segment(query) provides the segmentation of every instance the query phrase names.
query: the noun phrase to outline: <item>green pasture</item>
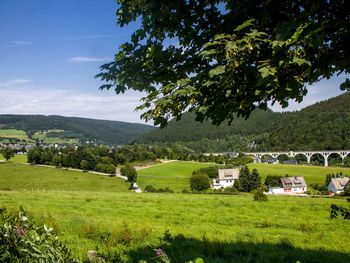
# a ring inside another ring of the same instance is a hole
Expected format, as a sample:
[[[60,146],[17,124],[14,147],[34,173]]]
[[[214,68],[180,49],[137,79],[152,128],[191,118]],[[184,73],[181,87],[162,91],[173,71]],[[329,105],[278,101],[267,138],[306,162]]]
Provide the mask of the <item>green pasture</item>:
[[[73,191],[89,191],[94,192],[98,191],[105,192],[127,192],[129,185],[123,181],[125,180],[119,178],[93,174],[67,170],[63,169],[40,167],[14,163],[0,163],[0,189],[5,190],[18,190],[22,191],[26,190],[37,191],[50,191],[54,190]]]
[[[184,188],[189,189],[189,179],[193,171],[201,168],[216,165],[214,164],[206,164],[193,162],[176,161],[168,163],[161,164],[148,168],[143,169],[138,171],[138,183],[141,188],[143,188],[147,185],[151,185],[157,188],[163,187],[168,187],[176,192],[181,192]],[[350,168],[328,167],[315,166],[297,165],[286,165],[270,164],[252,163],[248,165],[250,169],[257,168],[262,178],[262,183],[268,175],[279,175],[284,176],[287,174],[290,176],[304,176],[306,181],[308,184],[315,183],[324,183],[327,174],[332,173],[337,173],[341,172],[344,174],[350,175]]]
[[[270,197],[268,202],[255,202],[250,194],[233,196],[202,194],[160,194],[100,191],[83,192],[75,191],[0,191],[0,206],[4,206],[11,210],[24,206],[34,218],[58,229],[62,239],[67,241],[75,255],[83,259],[89,249],[97,249],[105,253],[117,250],[130,257],[128,262],[136,262],[140,259],[149,260],[154,257],[153,249],[162,246],[175,262],[183,262],[200,256],[207,262],[297,262],[349,262],[350,257],[348,233],[350,232],[349,221],[340,219],[333,220],[329,219],[329,208],[332,203],[348,206],[345,199],[287,197]],[[168,229],[172,237],[162,244],[160,239]],[[76,182],[76,188],[85,188],[84,184]]]
[[[195,162],[175,161],[166,163],[143,169],[138,171],[138,185],[142,188],[148,185],[151,185],[157,188],[161,188],[168,187],[176,192],[180,192],[184,189],[189,189],[189,179],[193,171],[205,167],[211,166],[214,164],[207,164]]]
[[[332,173],[338,173],[342,172],[345,175],[350,175],[350,168],[332,167],[313,166],[301,165],[293,165],[273,164],[255,163],[251,163],[247,165],[251,169],[256,168],[259,172],[263,180],[269,175],[279,175],[284,176],[287,174],[290,176],[304,176],[307,184],[316,183],[325,183],[326,175]]]
[[[27,209],[32,217],[38,221],[56,228],[59,232],[61,239],[67,241],[74,254],[81,260],[85,259],[88,249],[96,249],[100,252],[106,254],[118,251],[130,262],[138,262],[141,258],[154,263],[154,248],[162,247],[175,263],[201,257],[207,262],[219,263],[240,262],[313,262],[350,262],[350,255],[348,234],[350,230],[349,222],[340,218],[331,220],[329,216],[330,205],[334,203],[347,207],[349,203],[344,199],[279,196],[270,196],[268,202],[255,202],[251,194],[237,195],[193,194],[170,194],[136,193],[128,191],[128,184],[118,178],[52,168],[39,167],[15,163],[0,163],[0,207],[5,207],[11,211],[16,211],[21,206]],[[172,188],[182,190],[183,185],[174,182],[168,178],[163,179],[158,186],[155,170],[159,174],[167,170],[182,175],[179,166],[186,172],[181,181],[185,181],[191,171],[207,164],[202,164],[187,162],[173,162],[138,171],[140,174],[150,169],[156,177],[149,177],[154,186],[163,188],[163,183],[168,181]],[[167,230],[172,235],[162,239]]]
[[[45,135],[49,132],[55,132],[60,133],[65,131],[63,130],[56,129],[55,131],[54,129],[52,130],[36,132],[32,137],[33,139],[37,139],[43,141],[44,143],[51,144],[56,144],[54,143],[61,144],[71,144],[78,143],[79,140],[77,139],[67,139],[55,137],[48,137]]]
[[[23,163],[27,163],[27,155],[25,154],[19,155],[21,154],[15,154],[14,157],[9,160],[9,162]],[[5,160],[4,156],[0,153],[0,160],[5,161]]]
[[[16,138],[20,140],[30,141],[30,140],[27,135],[25,131],[21,130],[11,129],[0,129],[0,138]]]

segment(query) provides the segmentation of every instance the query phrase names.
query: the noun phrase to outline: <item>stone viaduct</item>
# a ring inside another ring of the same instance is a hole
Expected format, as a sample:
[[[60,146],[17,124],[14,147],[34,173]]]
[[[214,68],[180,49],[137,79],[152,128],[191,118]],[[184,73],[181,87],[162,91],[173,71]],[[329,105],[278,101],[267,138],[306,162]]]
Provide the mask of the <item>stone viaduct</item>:
[[[298,155],[303,155],[307,158],[307,163],[310,163],[311,157],[316,154],[319,154],[323,156],[324,160],[324,166],[328,166],[328,158],[331,154],[335,154],[339,155],[342,159],[342,163],[343,162],[345,157],[346,157],[350,154],[350,150],[332,150],[330,151],[298,151],[280,152],[276,152],[272,151],[268,152],[246,152],[243,154],[250,156],[254,156],[256,160],[256,161],[261,162],[261,158],[265,155],[272,156],[270,157],[276,158],[281,155],[285,155],[289,157],[294,157]]]

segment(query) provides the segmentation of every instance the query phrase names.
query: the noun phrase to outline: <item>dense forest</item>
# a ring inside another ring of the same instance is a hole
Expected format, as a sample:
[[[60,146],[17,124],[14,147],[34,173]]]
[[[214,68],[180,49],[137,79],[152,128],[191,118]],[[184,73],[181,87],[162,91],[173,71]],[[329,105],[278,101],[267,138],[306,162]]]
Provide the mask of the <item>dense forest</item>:
[[[251,116],[246,120],[243,118],[235,118],[231,124],[226,122],[218,126],[214,125],[208,120],[207,120],[202,123],[195,120],[195,114],[190,112],[184,114],[179,121],[172,120],[164,129],[155,129],[150,132],[141,135],[139,139],[140,142],[165,142],[188,141],[197,141],[205,138],[211,140],[223,139],[230,136],[237,135],[244,136],[259,135],[264,133],[270,131],[271,127],[283,117],[283,114],[274,112],[270,110],[262,111],[264,110],[257,110],[251,114]]]
[[[7,129],[13,129],[24,130],[30,136],[39,131],[54,129],[60,129],[65,131],[57,136],[62,136],[65,138],[77,138],[83,141],[88,140],[93,140],[99,143],[110,145],[116,145],[130,142],[136,139],[141,134],[154,128],[148,125],[115,121],[100,120],[83,118],[56,116],[32,115],[0,115],[0,128]]]
[[[300,111],[279,113],[270,110],[253,112],[248,120],[237,118],[230,125],[226,123],[219,126],[213,125],[208,121],[201,122],[196,122],[192,113],[186,113],[180,121],[172,120],[166,128],[162,129],[155,129],[147,133],[143,134],[138,138],[138,142],[148,144],[179,143],[198,152],[248,151],[283,150],[319,150],[342,149],[350,149],[350,93],[345,93],[339,96],[310,106]]]

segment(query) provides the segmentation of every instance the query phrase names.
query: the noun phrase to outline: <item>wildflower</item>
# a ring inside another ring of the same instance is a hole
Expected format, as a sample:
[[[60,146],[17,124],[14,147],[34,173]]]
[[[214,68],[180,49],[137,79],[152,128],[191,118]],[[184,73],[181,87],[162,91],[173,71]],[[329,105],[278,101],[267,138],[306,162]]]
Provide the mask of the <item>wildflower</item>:
[[[27,229],[24,227],[22,226],[18,226],[20,227],[17,227],[16,231],[18,235],[23,236],[25,236],[27,233]]]
[[[166,255],[163,249],[162,248],[158,248],[153,250],[156,252],[156,256],[159,257]]]

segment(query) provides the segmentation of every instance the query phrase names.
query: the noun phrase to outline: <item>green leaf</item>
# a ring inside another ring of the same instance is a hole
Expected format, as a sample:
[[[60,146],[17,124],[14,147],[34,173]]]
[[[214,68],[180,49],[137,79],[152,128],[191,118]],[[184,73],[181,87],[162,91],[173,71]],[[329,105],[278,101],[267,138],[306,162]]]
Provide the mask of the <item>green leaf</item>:
[[[294,63],[300,66],[304,65],[305,64],[309,65],[310,66],[311,66],[311,62],[305,59],[300,58],[296,57],[294,57],[292,61]]]
[[[245,22],[234,29],[235,32],[240,31],[245,28],[253,25],[253,23],[255,20],[256,19],[252,19],[245,21]]]
[[[220,65],[215,68],[209,71],[209,75],[211,78],[217,75],[223,74],[225,71],[225,66],[221,65]]]
[[[258,70],[260,73],[262,78],[267,78],[267,77],[275,75],[277,71],[276,68],[269,65],[268,65],[258,68]]]

